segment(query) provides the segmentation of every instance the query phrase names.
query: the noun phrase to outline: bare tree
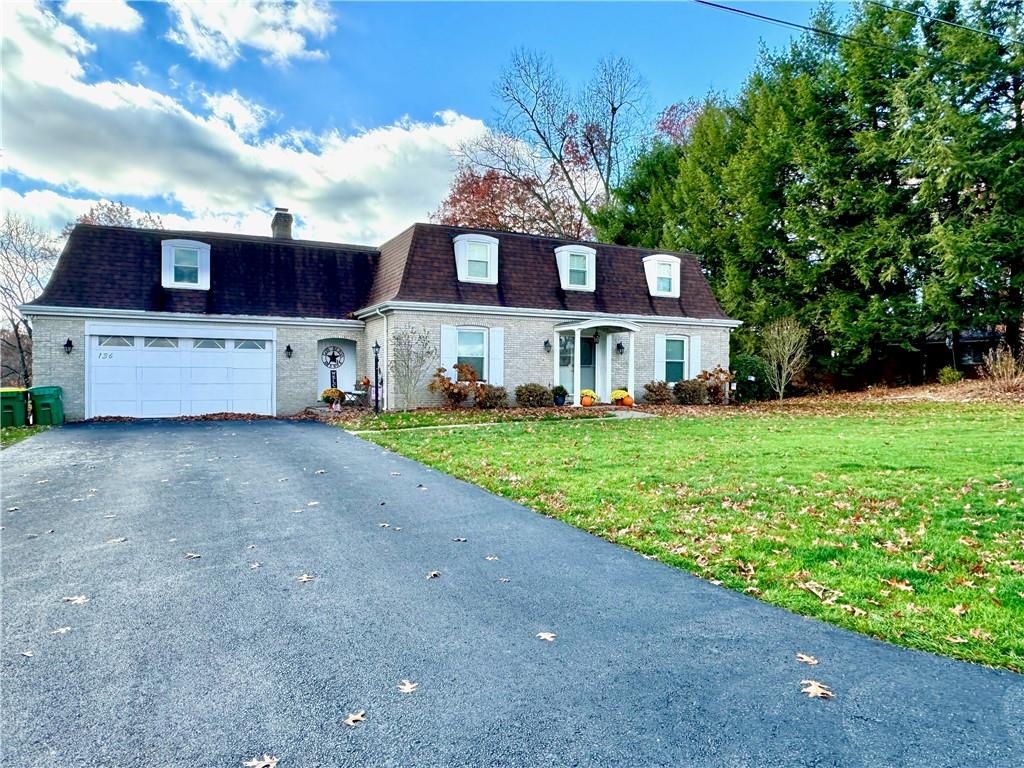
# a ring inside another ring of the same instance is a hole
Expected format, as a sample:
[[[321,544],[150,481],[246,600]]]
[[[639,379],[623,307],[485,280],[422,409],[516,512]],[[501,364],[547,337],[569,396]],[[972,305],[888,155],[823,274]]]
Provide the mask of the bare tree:
[[[512,61],[495,86],[494,92],[503,109],[495,125],[480,137],[463,145],[459,153],[463,161],[480,173],[491,171],[513,181],[537,202],[560,236],[572,236],[560,224],[568,200],[589,223],[595,211],[608,199],[645,135],[647,100],[647,86],[625,58],[606,58],[599,62],[590,81],[577,94],[560,78],[548,56],[520,49],[514,53]]]
[[[428,372],[437,368],[438,353],[428,332],[421,330],[404,330],[396,333],[392,338],[389,351],[389,365],[395,386],[402,398],[406,409],[414,408],[418,400],[421,386]]]
[[[101,200],[80,216],[73,222],[69,222],[62,231],[62,238],[69,236],[75,225],[79,223],[114,226],[146,228],[151,229],[164,229],[160,215],[145,211],[137,215],[131,209],[121,201],[116,202],[105,200]]]
[[[4,379],[17,381],[24,386],[31,384],[31,347],[32,329],[17,307],[36,298],[44,287],[55,265],[58,254],[57,243],[51,234],[19,215],[7,212],[0,226],[0,310],[4,324],[4,333],[0,336],[3,352],[1,365]]]
[[[761,336],[761,350],[765,363],[766,377],[769,385],[778,396],[779,400],[783,400],[785,388],[797,374],[801,372],[807,363],[806,349],[808,338],[808,331],[794,319],[786,317],[774,321],[765,328]]]

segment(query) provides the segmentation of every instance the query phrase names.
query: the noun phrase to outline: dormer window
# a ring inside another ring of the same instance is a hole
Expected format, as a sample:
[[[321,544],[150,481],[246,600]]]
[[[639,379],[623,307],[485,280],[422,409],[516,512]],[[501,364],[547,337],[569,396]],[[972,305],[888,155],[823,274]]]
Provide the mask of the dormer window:
[[[680,261],[678,257],[666,254],[656,254],[644,258],[643,263],[650,296],[678,298],[680,294]]]
[[[594,292],[596,284],[596,250],[590,247],[574,245],[555,247],[555,254],[562,290]]]
[[[210,245],[196,241],[184,240],[164,240],[162,244],[162,285],[166,288],[202,290],[208,290],[210,283]]]
[[[490,236],[478,234],[462,234],[453,239],[458,279],[461,282],[489,284],[498,284],[498,239]]]

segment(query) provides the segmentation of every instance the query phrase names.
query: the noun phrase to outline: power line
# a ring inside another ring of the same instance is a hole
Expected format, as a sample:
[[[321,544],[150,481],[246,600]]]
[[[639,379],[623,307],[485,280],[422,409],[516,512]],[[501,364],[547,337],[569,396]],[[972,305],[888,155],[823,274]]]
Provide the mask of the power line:
[[[955,22],[942,19],[930,16],[908,9],[893,6],[874,0],[866,0],[871,4],[892,11],[911,15],[923,20],[937,22],[952,27],[972,32],[983,35],[1000,42],[1009,42],[1017,44],[1024,44],[1022,41]]]
[[[826,36],[901,54],[916,54],[917,52],[904,49],[900,49],[868,40],[837,32],[813,27],[760,14],[749,11],[704,0],[692,0],[695,4],[748,17],[767,22]]]

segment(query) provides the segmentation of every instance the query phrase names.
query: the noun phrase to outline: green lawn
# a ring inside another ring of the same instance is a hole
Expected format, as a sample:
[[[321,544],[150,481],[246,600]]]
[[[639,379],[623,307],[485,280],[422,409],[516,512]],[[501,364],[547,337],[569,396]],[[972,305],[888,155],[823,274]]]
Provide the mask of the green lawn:
[[[1024,410],[1021,406],[898,403],[850,405],[835,409],[752,412],[738,409],[695,418],[674,417],[594,423],[566,422],[504,424],[472,430],[382,432],[368,436],[376,442],[627,547],[780,606],[903,645],[1024,672]]]
[[[376,416],[372,413],[354,411],[349,415],[343,410],[339,415],[338,424],[348,430],[395,430],[438,426],[529,421],[552,421],[599,418],[609,414],[605,411],[568,408],[536,408],[480,409],[467,407],[453,410],[425,409],[406,412],[383,412]]]
[[[32,435],[48,429],[47,426],[36,427],[32,426],[27,426],[23,427],[6,427],[0,428],[0,447],[6,448]]]

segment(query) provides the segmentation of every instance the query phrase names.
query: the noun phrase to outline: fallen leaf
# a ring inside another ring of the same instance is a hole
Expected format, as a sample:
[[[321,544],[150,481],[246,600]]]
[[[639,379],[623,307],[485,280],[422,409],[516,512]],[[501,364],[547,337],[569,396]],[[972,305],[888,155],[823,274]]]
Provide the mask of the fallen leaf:
[[[967,613],[969,609],[966,605],[962,604],[958,604],[955,606],[950,608],[949,611],[954,614],[958,616],[962,616]]]
[[[306,507],[311,507],[319,505],[321,503],[318,501],[308,501]]]
[[[324,469],[318,469],[314,471],[314,475],[321,475],[326,474],[326,470]]]
[[[457,537],[452,539],[453,543],[454,542],[462,543],[467,542],[467,539],[462,537]]]
[[[89,598],[84,595],[76,595],[78,596],[64,597],[62,601],[73,605],[82,605],[89,602]]]
[[[22,656],[31,658],[33,656],[33,652],[30,650],[26,650],[22,652]]]
[[[500,559],[498,556],[491,554],[486,556],[485,555],[485,560],[490,561],[496,561]]]
[[[410,681],[406,679],[400,681],[398,687],[399,691],[404,694],[410,694],[416,691],[419,684]]]
[[[262,565],[262,563],[258,561],[254,561],[250,566],[250,569],[254,570],[259,569]]]
[[[974,638],[983,641],[988,641],[992,639],[993,635],[989,632],[983,630],[979,628],[974,628],[970,630],[970,635]]]
[[[431,571],[426,574],[426,579],[435,579],[441,577],[441,571]]]
[[[202,555],[198,553],[186,552],[185,555],[185,559],[190,560],[200,559]]]
[[[800,685],[807,686],[801,689],[801,692],[806,693],[811,698],[833,698],[834,694],[827,686],[817,681],[811,680],[802,680]]]
[[[796,653],[796,659],[800,662],[805,663],[809,665],[817,665],[819,662],[815,657],[801,653]]]
[[[382,522],[377,525],[382,528],[386,528],[390,527],[390,524],[386,522]]]
[[[544,632],[537,633],[536,637],[541,640],[549,642],[553,642],[557,636],[556,633],[544,631]]]
[[[262,757],[257,756],[248,761],[243,762],[242,765],[248,768],[276,768],[279,758],[265,753]]]
[[[110,539],[105,543],[110,544],[123,543],[129,540],[125,537],[119,537]]]
[[[502,583],[508,583],[512,580],[506,577],[501,577],[503,578],[499,578],[499,582]]]
[[[49,634],[56,635],[61,635],[65,634],[71,630],[71,627],[65,626],[66,627],[61,627],[54,630]]]
[[[402,473],[395,471],[394,471],[389,474],[392,476],[398,476]]]
[[[303,573],[301,576],[296,578],[297,581],[304,584],[311,582],[315,579],[315,576],[311,575],[307,573]]]
[[[949,642],[955,644],[964,644],[969,642],[968,640],[959,636],[946,636],[944,639]]]
[[[247,549],[252,550],[256,549],[258,545],[254,544],[249,544],[247,547]]]
[[[361,710],[355,713],[350,713],[343,722],[348,726],[355,726],[357,723],[365,720],[365,710]]]

